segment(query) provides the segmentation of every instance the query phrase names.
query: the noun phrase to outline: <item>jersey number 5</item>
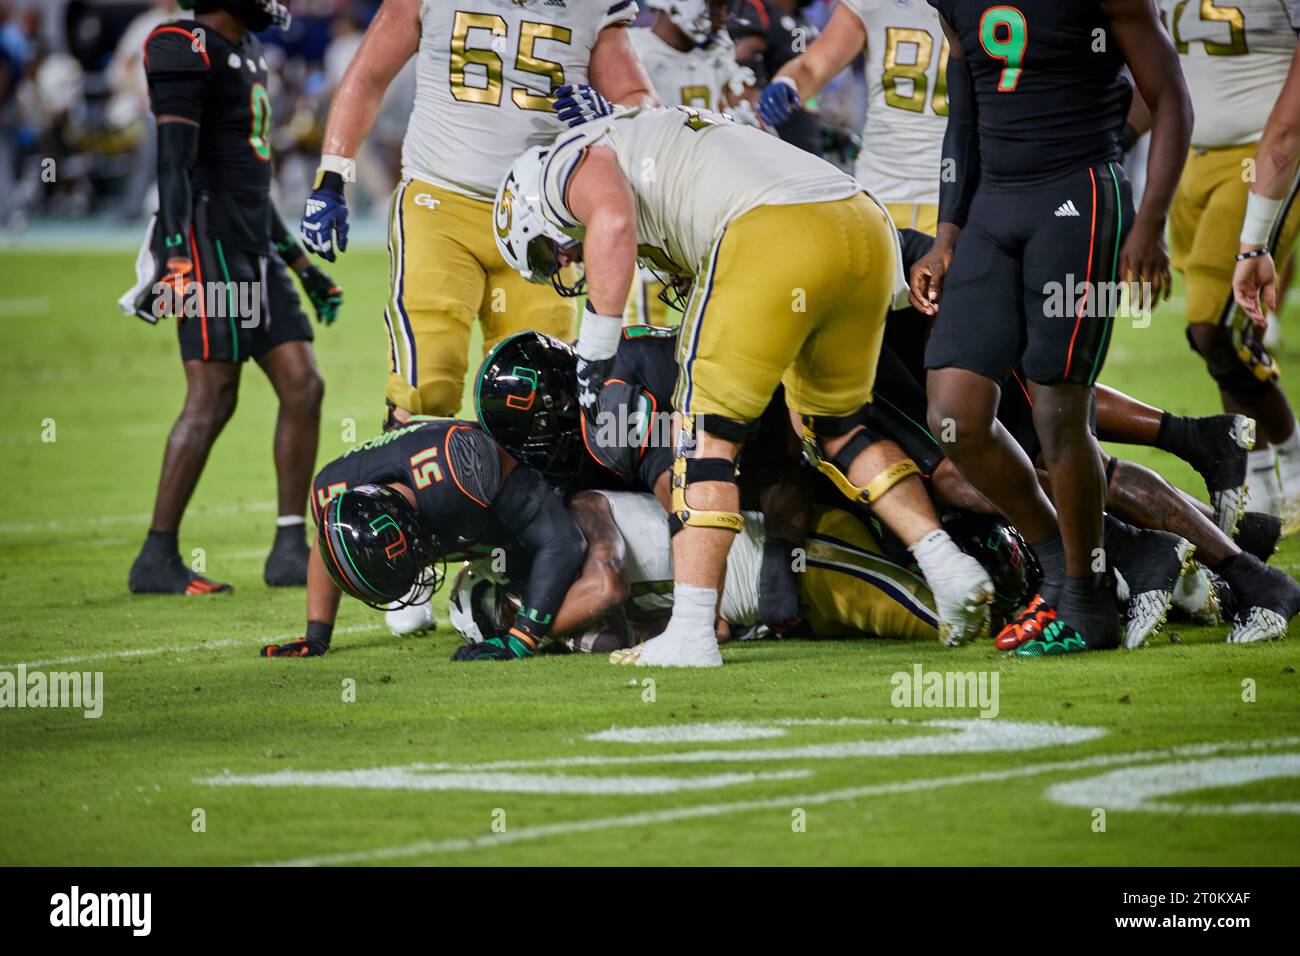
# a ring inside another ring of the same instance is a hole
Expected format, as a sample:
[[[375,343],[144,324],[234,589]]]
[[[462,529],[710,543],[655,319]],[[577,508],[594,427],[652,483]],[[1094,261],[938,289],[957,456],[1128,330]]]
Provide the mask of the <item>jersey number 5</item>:
[[[469,47],[470,30],[486,31],[493,38],[506,38],[508,28],[505,19],[499,15],[456,11],[451,36],[449,84],[455,100],[500,106],[503,92],[503,60],[496,50],[504,46],[495,42],[492,47]],[[548,78],[551,90],[565,83],[562,64],[536,57],[533,50],[538,39],[567,44],[571,41],[572,31],[558,25],[524,21],[520,25],[520,33],[514,67],[516,71]],[[552,105],[548,96],[535,93],[524,87],[517,86],[511,92],[511,100],[521,109],[551,111]],[[466,81],[468,67],[478,67],[471,75],[482,79],[482,85],[469,85]]]
[[[982,47],[991,58],[1003,61],[1005,65],[1001,73],[997,87],[999,93],[1015,92],[1022,75],[1024,58],[1028,43],[1028,25],[1023,13],[1014,7],[1006,6],[995,6],[985,11],[980,24],[980,38]]]

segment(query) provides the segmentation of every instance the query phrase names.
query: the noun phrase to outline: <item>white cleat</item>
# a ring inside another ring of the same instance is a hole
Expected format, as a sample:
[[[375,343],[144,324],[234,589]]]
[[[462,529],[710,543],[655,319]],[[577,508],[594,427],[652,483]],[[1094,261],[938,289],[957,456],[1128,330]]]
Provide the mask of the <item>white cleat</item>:
[[[1173,591],[1172,606],[1187,614],[1195,625],[1214,626],[1224,623],[1219,593],[1212,577],[1199,563],[1188,573],[1181,578]]]
[[[671,621],[664,633],[632,648],[611,652],[609,659],[611,664],[645,666],[696,668],[719,667],[724,664],[717,642],[716,635],[711,627],[688,632],[683,628],[675,629]]]
[[[1227,638],[1227,643],[1240,644],[1275,641],[1286,637],[1289,622],[1279,613],[1267,608],[1255,606],[1237,614],[1234,619],[1233,626]]]
[[[933,574],[927,580],[937,605],[939,618],[939,637],[944,646],[955,647],[990,635],[990,610],[994,595],[994,586],[987,572],[973,557],[962,553],[958,558],[948,562],[944,574]]]
[[[431,599],[433,589],[417,585],[408,598],[414,598],[416,602],[404,607],[393,608],[385,612],[385,622],[392,634],[399,637],[422,633],[436,629],[437,621]]]

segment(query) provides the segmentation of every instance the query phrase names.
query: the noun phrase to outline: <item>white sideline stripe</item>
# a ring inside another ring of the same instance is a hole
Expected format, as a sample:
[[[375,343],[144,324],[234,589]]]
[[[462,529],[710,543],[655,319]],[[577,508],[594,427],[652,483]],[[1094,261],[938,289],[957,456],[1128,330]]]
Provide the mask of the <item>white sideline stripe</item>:
[[[152,518],[152,513],[139,513],[128,515],[118,515],[96,516],[74,519],[54,519],[44,522],[0,524],[0,534],[23,534],[37,531],[69,529],[76,530],[89,526],[108,525],[124,523],[144,523]],[[200,517],[239,514],[247,512],[261,512],[273,510],[278,506],[270,502],[254,502],[242,505],[192,509],[187,512],[187,517]]]
[[[468,838],[418,842],[400,846],[322,855],[252,865],[295,867],[350,864],[397,859],[440,853],[452,853],[571,834],[640,826],[704,817],[713,817],[752,810],[783,809],[856,800],[864,797],[896,795],[970,784],[988,783],[1058,771],[1081,770],[1147,760],[1168,758],[1171,754],[1194,756],[1231,750],[1300,745],[1300,736],[1263,741],[1205,743],[1167,749],[1098,756],[1039,764],[999,771],[988,771],[935,778],[927,778],[807,794],[694,806],[667,810],[552,824]]]
[[[88,661],[147,656],[170,653],[201,651],[241,645],[282,643],[302,637],[301,631],[253,638],[234,638],[188,644],[171,645],[147,648],[131,648],[115,651],[94,652],[82,655],[18,663],[0,664],[0,670],[14,669],[22,665],[29,669],[56,665],[75,664]],[[352,634],[380,630],[381,626],[377,625],[357,625],[335,629],[334,634]]]

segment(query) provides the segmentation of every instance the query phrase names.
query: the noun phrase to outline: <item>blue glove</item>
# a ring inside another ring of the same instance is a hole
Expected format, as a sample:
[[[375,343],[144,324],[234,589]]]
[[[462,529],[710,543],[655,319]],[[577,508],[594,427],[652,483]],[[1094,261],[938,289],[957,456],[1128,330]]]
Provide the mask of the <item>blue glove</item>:
[[[587,84],[567,84],[554,89],[555,101],[554,110],[560,119],[570,127],[575,127],[599,118],[613,114],[613,109],[607,100],[593,87]]]
[[[793,84],[782,79],[770,83],[763,91],[759,98],[758,113],[761,119],[770,126],[776,126],[785,123],[791,116],[794,110],[801,108],[801,100],[797,91]]]
[[[340,253],[346,251],[348,231],[348,211],[342,189],[342,178],[336,173],[326,173],[321,177],[320,184],[312,193],[306,202],[303,217],[300,224],[300,233],[306,248],[330,262],[336,261],[335,245]]]

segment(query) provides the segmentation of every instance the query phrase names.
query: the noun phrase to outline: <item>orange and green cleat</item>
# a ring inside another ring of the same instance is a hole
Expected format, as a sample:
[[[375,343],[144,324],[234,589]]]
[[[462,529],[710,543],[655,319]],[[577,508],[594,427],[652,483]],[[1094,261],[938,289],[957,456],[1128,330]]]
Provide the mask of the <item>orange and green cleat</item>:
[[[1027,642],[1015,648],[1015,657],[1055,656],[1085,652],[1090,650],[1082,635],[1072,627],[1062,621],[1053,619],[1044,625],[1042,637]]]
[[[1046,625],[1056,619],[1056,612],[1045,600],[1041,594],[1037,594],[1030,601],[1024,611],[998,634],[994,645],[1000,650],[1009,651],[1043,636]]]

